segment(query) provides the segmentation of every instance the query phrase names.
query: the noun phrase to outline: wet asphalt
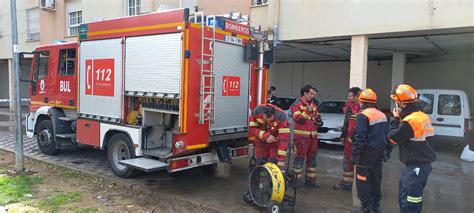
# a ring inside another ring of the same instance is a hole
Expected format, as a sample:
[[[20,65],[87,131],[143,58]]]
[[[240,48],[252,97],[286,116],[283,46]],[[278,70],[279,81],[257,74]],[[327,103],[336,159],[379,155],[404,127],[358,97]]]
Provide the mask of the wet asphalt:
[[[248,187],[248,158],[234,160],[231,165],[219,165],[217,169],[201,168],[170,174],[166,172],[159,172],[141,175],[132,179],[121,179],[121,181],[129,182],[157,192],[156,195],[165,194],[180,200],[185,200],[223,212],[257,212],[263,209],[243,203],[242,194]],[[463,143],[448,141],[437,141],[436,148],[438,159],[433,164],[433,169],[423,195],[423,212],[474,212],[474,162],[461,161],[459,157],[464,147]],[[332,186],[338,183],[342,170],[342,146],[320,144],[319,149],[318,172],[318,179],[321,184],[321,188],[311,188],[303,187],[298,189],[296,205],[294,211],[299,212],[350,212],[356,208],[352,207],[352,197],[349,191],[333,191]],[[105,152],[85,147],[64,152],[57,156],[43,156],[36,147],[34,140],[25,138],[26,153],[38,156],[43,159],[72,168],[86,171],[110,178],[115,178],[107,167]],[[400,174],[404,166],[398,159],[398,149],[396,146],[390,160],[383,165],[382,192],[383,196],[381,205],[384,212],[398,212],[398,190]],[[0,109],[0,149],[11,149],[14,139],[14,116],[5,109]]]

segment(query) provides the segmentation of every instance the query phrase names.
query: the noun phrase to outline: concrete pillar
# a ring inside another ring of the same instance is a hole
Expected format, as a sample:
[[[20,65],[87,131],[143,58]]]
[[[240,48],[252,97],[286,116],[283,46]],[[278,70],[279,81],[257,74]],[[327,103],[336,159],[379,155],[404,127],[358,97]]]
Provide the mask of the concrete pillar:
[[[404,53],[395,52],[393,55],[392,66],[392,88],[399,84],[404,83],[404,76],[406,64],[406,54]]]
[[[14,74],[13,61],[10,57],[10,59],[8,59],[8,76],[9,88],[8,86],[9,94],[8,99],[10,100],[9,104],[9,108],[10,112],[14,112],[14,101],[13,103],[14,97]]]
[[[355,86],[359,87],[363,89],[366,88],[367,82],[367,78],[368,44],[368,36],[364,35],[360,35],[358,36],[352,36],[351,47],[350,70],[350,87],[355,87]]]

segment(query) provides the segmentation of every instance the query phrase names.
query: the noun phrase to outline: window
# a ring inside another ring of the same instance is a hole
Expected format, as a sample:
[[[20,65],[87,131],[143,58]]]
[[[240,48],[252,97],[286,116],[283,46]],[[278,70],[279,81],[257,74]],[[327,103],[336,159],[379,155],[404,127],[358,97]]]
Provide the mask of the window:
[[[460,96],[458,95],[439,95],[438,106],[438,114],[440,115],[457,116],[461,115],[461,103]]]
[[[261,5],[269,3],[268,2],[268,0],[253,0],[252,2],[253,4],[251,5]]]
[[[26,10],[26,18],[27,24],[26,22],[27,30],[27,40],[38,40],[40,39],[39,12],[39,8],[34,8]]]
[[[141,12],[141,0],[126,0],[127,6],[126,5],[127,11],[127,15],[130,16],[139,15]]]
[[[42,79],[48,75],[49,59],[50,54],[49,51],[41,51],[36,54],[37,60],[37,70],[38,78],[36,79]]]
[[[420,97],[419,98],[422,109],[422,111],[426,113],[427,114],[431,114],[433,113],[434,101],[434,94],[422,94],[418,96]]]
[[[59,59],[59,71],[60,75],[74,75],[75,70],[76,58],[76,50],[74,49],[62,49],[64,50],[60,50]]]
[[[68,36],[77,36],[79,31],[79,27],[82,22],[82,11],[74,11],[68,13]]]

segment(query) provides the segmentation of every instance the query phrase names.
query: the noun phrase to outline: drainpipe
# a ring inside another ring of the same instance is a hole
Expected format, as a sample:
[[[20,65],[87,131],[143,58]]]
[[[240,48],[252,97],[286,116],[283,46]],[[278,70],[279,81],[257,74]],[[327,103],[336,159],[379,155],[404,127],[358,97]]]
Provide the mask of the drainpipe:
[[[279,24],[280,5],[280,0],[274,0],[274,8],[273,25],[273,47],[276,47],[278,42]]]
[[[263,70],[264,52],[264,41],[262,40],[258,40],[258,68],[257,66],[258,74],[258,98],[257,102],[258,104],[262,104],[263,90]]]

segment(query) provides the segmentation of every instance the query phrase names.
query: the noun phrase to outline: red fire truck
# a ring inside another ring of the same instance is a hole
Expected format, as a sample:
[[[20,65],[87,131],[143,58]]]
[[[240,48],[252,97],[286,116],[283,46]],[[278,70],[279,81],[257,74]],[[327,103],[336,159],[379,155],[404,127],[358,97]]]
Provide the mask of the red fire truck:
[[[267,69],[261,69],[261,64],[247,55],[252,44],[249,27],[221,17],[206,17],[200,13],[190,16],[187,8],[169,11],[81,24],[78,42],[44,45],[35,49],[31,69],[29,90],[31,101],[26,121],[26,132],[29,137],[37,137],[39,149],[46,154],[53,155],[64,149],[86,145],[107,151],[108,162],[115,175],[128,178],[140,170],[149,172],[163,170],[174,172],[196,167],[229,161],[234,158],[248,156],[248,113],[256,106],[259,96],[264,103],[266,96]]]

